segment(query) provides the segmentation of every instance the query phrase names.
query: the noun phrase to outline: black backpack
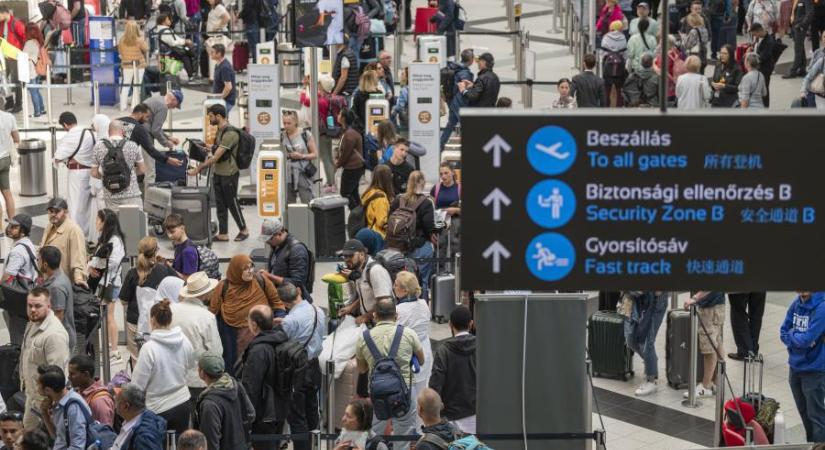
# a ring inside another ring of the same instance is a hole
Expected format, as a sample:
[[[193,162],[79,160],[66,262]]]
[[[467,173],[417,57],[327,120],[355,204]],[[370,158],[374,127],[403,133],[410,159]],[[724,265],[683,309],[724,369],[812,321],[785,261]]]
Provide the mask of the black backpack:
[[[311,333],[305,342],[301,343],[291,339],[276,346],[275,347],[275,357],[277,370],[275,372],[275,383],[276,391],[283,395],[291,395],[292,391],[302,389],[306,384],[310,363],[307,352],[307,346],[313,337],[317,327],[318,321],[318,309],[313,305],[315,316]]]
[[[231,149],[227,151],[230,157],[234,159],[239,170],[244,170],[249,168],[253,159],[256,143],[256,138],[244,130],[239,128],[227,125],[227,129],[224,132],[230,131],[238,133],[239,137],[238,146],[233,153]]]
[[[603,76],[606,78],[624,78],[626,71],[626,59],[622,53],[627,49],[623,49],[618,51],[612,51],[604,49],[605,55],[603,59]]]
[[[446,102],[449,103],[456,94],[458,89],[455,80],[455,75],[459,67],[453,62],[448,62],[446,66],[440,70],[440,84]]]
[[[101,166],[103,173],[102,181],[105,188],[110,192],[114,194],[121,192],[129,187],[131,180],[131,170],[124,156],[123,149],[128,139],[122,139],[115,145],[107,139],[100,140],[107,147],[107,152],[103,159]]]
[[[398,325],[388,353],[384,356],[378,349],[368,330],[364,330],[363,339],[375,362],[369,377],[369,383],[370,399],[373,405],[374,413],[379,420],[387,420],[391,418],[399,418],[408,413],[411,406],[411,394],[410,389],[403,376],[399,365],[395,359],[402,339],[404,329],[403,325]],[[410,386],[412,381],[412,371],[410,377]]]

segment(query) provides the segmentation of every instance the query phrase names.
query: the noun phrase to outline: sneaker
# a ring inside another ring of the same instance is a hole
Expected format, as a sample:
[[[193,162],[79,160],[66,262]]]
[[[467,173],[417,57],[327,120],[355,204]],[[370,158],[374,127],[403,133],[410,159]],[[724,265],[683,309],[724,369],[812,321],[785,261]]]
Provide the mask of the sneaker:
[[[708,388],[704,387],[701,382],[697,384],[696,391],[696,398],[707,397],[713,397],[715,394],[715,388],[713,385]],[[689,391],[685,391],[683,395],[685,399],[689,398]]]
[[[654,393],[658,390],[657,383],[649,381],[645,381],[636,389],[635,394],[637,396],[645,396]]]
[[[115,364],[123,362],[123,360],[119,352],[120,351],[112,351],[114,352],[110,352],[110,362],[114,364]]]

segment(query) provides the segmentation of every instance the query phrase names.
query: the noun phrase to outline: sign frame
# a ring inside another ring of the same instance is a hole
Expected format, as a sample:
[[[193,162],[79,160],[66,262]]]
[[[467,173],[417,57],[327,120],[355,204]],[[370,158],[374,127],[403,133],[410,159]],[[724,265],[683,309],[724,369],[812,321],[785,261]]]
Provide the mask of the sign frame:
[[[420,158],[420,169],[424,174],[427,181],[435,184],[438,180],[438,169],[440,161],[440,65],[436,63],[411,63],[408,70],[409,78],[409,140],[425,147],[427,151],[425,155]]]

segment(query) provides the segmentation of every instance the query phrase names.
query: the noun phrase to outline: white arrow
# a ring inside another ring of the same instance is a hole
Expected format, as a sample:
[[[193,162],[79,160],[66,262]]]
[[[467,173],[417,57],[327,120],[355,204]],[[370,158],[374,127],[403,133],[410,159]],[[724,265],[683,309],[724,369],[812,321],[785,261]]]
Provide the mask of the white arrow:
[[[493,273],[500,273],[500,267],[501,257],[504,257],[506,259],[510,258],[511,254],[499,241],[494,241],[483,253],[483,257],[488,260],[492,255],[492,269]]]
[[[493,213],[492,214],[494,221],[500,221],[501,217],[501,205],[508,206],[511,204],[511,200],[497,187],[486,196],[482,202],[484,206],[489,206],[492,204]]]
[[[488,153],[493,152],[493,167],[497,168],[501,166],[501,152],[509,153],[512,149],[511,147],[500,135],[496,134],[491,138],[483,148],[484,153]]]

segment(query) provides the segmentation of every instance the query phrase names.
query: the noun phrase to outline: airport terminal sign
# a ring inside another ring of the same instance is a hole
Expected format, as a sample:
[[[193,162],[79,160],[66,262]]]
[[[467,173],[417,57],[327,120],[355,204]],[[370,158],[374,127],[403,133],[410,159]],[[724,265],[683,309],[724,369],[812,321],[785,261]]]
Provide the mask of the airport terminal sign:
[[[461,118],[463,170],[462,290],[719,290],[731,291],[821,289],[825,286],[825,229],[817,216],[825,212],[825,164],[820,116],[786,113],[781,115],[729,114],[650,114],[568,112],[558,115],[501,115],[501,111],[468,110]]]

